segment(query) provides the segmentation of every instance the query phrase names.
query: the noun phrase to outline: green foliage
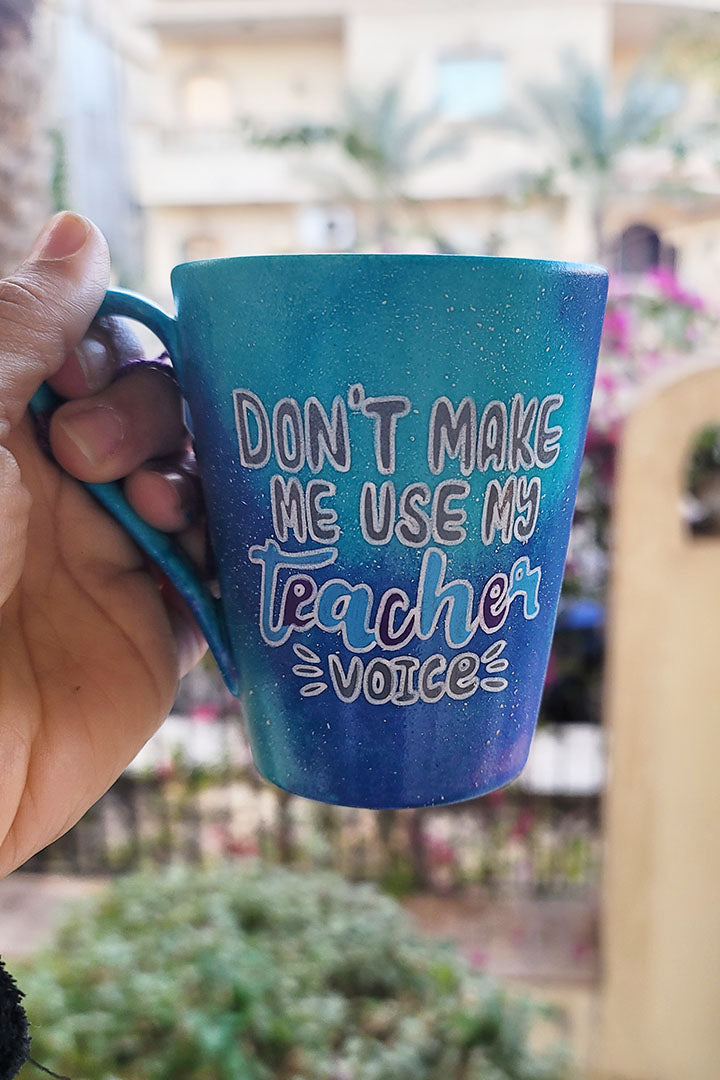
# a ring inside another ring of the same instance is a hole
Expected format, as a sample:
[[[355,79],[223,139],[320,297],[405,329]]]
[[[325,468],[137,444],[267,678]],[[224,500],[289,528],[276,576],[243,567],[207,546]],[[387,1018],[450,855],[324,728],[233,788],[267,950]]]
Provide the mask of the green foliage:
[[[438,126],[438,112],[431,108],[410,112],[404,104],[401,86],[394,82],[375,91],[349,89],[344,92],[337,123],[318,125],[304,123],[274,131],[253,131],[253,140],[256,145],[282,150],[293,147],[309,150],[318,145],[326,144],[338,148],[344,173],[334,179],[337,190],[368,203],[374,209],[373,241],[382,248],[391,244],[395,230],[394,217],[399,203],[418,214],[420,209],[408,193],[412,179],[424,168],[436,162],[460,156],[465,146],[464,135],[457,130],[447,131]]]
[[[346,158],[361,169],[370,192],[403,196],[409,177],[416,171],[431,163],[457,154],[463,149],[464,141],[457,132],[438,132],[436,126],[438,119],[436,109],[408,112],[404,106],[400,84],[392,83],[373,94],[367,91],[346,90],[341,103],[340,117],[336,123],[322,125],[302,124],[273,132],[257,133],[254,140],[257,144],[280,149],[295,146],[305,148],[324,143],[337,144]]]
[[[68,168],[66,147],[64,134],[59,128],[53,128],[48,133],[52,151],[52,168],[50,188],[53,212],[57,212],[68,208],[69,203],[68,188]]]
[[[678,86],[661,81],[643,69],[636,71],[628,81],[618,102],[613,105],[606,79],[599,73],[571,54],[566,56],[563,77],[559,83],[534,83],[528,89],[527,100],[530,116],[522,119],[522,126],[528,134],[541,133],[553,147],[557,164],[599,186],[606,184],[615,174],[618,156],[629,148],[657,143],[667,131],[669,123],[676,113],[680,102]]]
[[[413,933],[396,903],[368,886],[352,886],[332,874],[300,875],[287,870],[247,864],[201,871],[175,867],[165,874],[125,877],[96,902],[79,910],[49,951],[20,974],[32,1025],[34,1057],[81,1080],[316,1080],[561,1080],[566,1074],[561,1053],[533,1055],[528,1044],[532,1024],[542,1010],[528,1001],[517,999],[462,961],[449,946],[428,942]]]
[[[700,492],[703,483],[709,476],[716,476],[720,470],[720,427],[716,425],[709,425],[702,429],[696,438],[687,471],[687,488],[691,493],[696,495]]]
[[[691,11],[671,21],[657,42],[656,47],[659,62],[670,77],[706,84],[716,92],[720,91],[720,13],[716,11],[701,12]]]
[[[564,57],[562,76],[558,81],[533,83],[526,88],[522,109],[502,117],[505,125],[544,144],[553,164],[520,178],[527,192],[541,194],[563,189],[567,179],[586,195],[591,212],[596,248],[595,257],[602,260],[608,254],[605,221],[606,200],[623,187],[622,164],[625,153],[636,148],[663,145],[672,151],[677,145],[672,128],[683,98],[681,86],[654,70],[648,61],[633,73],[616,99],[606,77],[572,52]]]

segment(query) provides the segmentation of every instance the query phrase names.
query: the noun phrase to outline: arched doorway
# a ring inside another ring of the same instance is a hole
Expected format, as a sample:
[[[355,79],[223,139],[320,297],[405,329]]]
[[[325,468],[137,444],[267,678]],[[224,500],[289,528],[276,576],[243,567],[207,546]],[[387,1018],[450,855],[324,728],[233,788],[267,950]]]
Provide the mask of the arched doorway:
[[[622,273],[630,275],[646,273],[658,267],[674,269],[676,261],[676,249],[671,245],[663,242],[658,232],[649,225],[642,223],[634,223],[626,228],[620,235],[616,246],[615,261],[616,269]]]

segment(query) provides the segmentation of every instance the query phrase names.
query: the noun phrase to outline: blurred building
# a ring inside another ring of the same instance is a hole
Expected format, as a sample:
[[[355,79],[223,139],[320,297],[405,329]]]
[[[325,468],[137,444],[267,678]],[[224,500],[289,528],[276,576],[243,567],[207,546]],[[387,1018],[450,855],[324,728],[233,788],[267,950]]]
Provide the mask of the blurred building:
[[[52,156],[52,198],[54,209],[71,208],[90,217],[100,226],[109,241],[115,276],[122,285],[138,285],[142,279],[143,258],[140,209],[134,192],[131,171],[131,133],[143,118],[143,79],[150,54],[148,34],[140,29],[139,16],[145,0],[124,0],[123,5],[114,5],[104,0],[47,0],[38,6],[39,18],[37,24],[45,66],[45,118]]]
[[[237,254],[375,248],[370,224],[372,208],[342,157],[328,147],[312,152],[260,147],[248,132],[330,122],[338,117],[346,87],[371,95],[392,82],[401,82],[408,116],[436,107],[436,134],[461,133],[463,148],[407,175],[396,243],[399,248],[586,259],[595,256],[587,207],[562,176],[550,195],[521,181],[553,166],[544,142],[520,135],[503,121],[509,111],[526,112],[529,83],[561,80],[563,57],[571,53],[618,84],[661,34],[680,20],[689,25],[719,5],[615,2],[606,0],[508,0],[503,6],[484,0],[235,0],[145,0],[145,24],[156,44],[147,123],[138,134],[135,150],[136,190],[145,214],[146,285],[156,296],[168,296],[168,270],[180,260]],[[708,294],[720,271],[720,176],[707,161],[693,162],[693,182],[657,194],[657,179],[668,170],[667,152],[629,154],[627,183],[610,199],[608,222],[616,262],[627,270],[677,263],[685,282]]]

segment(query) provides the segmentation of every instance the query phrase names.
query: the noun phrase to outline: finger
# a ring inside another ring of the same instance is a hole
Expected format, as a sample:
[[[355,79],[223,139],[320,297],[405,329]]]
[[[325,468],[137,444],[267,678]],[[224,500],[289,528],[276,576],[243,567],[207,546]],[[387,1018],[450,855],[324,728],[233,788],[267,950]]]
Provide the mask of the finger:
[[[3,498],[2,513],[0,517],[0,609],[17,585],[21,574],[25,558],[26,542],[31,500],[29,493],[22,482],[19,468],[15,459],[7,449],[0,447],[0,489]]]
[[[187,604],[172,583],[159,569],[155,574],[156,580],[175,639],[177,647],[179,673],[181,677],[188,673],[199,661],[208,649],[207,643]]]
[[[169,533],[181,532],[198,519],[202,511],[203,504],[201,487],[194,455],[188,453],[179,457],[175,455],[162,459],[147,462],[125,480],[124,489],[126,497],[135,511],[147,522],[156,528]]]
[[[107,245],[101,233],[89,220],[65,211],[51,219],[40,234],[30,256],[15,273],[0,281],[0,440],[18,423],[34,393],[42,382],[56,373],[69,353],[83,338],[101,302],[109,280],[109,257]]]
[[[191,450],[180,457],[175,456],[160,462],[148,462],[124,481],[124,492],[132,508],[148,523],[163,531],[176,534],[179,546],[195,565],[207,583],[216,577],[216,569],[208,538],[202,493],[196,461]]]
[[[93,395],[107,388],[113,380],[120,367],[129,361],[143,357],[143,347],[125,320],[109,317],[94,320],[83,340],[69,352],[57,373],[48,381],[55,392],[64,398],[71,399]]]
[[[117,480],[130,474],[148,460],[179,452],[186,447],[188,437],[184,422],[182,399],[174,381],[162,372],[149,366],[146,370],[141,366],[94,397],[67,402],[57,409],[50,422],[50,445],[55,458],[64,469],[82,481],[99,483]]]

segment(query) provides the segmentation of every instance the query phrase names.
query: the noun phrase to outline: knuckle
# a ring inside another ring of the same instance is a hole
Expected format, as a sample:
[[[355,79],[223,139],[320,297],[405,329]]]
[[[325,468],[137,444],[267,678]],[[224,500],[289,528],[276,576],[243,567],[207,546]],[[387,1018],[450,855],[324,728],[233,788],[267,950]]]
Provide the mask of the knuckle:
[[[143,355],[142,345],[127,320],[114,316],[103,315],[95,318],[89,331],[89,335],[98,339],[112,352],[119,364],[135,359]]]
[[[182,418],[182,399],[176,382],[150,364],[138,364],[134,370],[129,371],[126,377],[117,384],[141,407],[144,412],[177,422]]]
[[[10,276],[0,280],[0,322],[24,328],[43,311],[47,304],[47,298],[40,287],[26,278],[14,277]]]

